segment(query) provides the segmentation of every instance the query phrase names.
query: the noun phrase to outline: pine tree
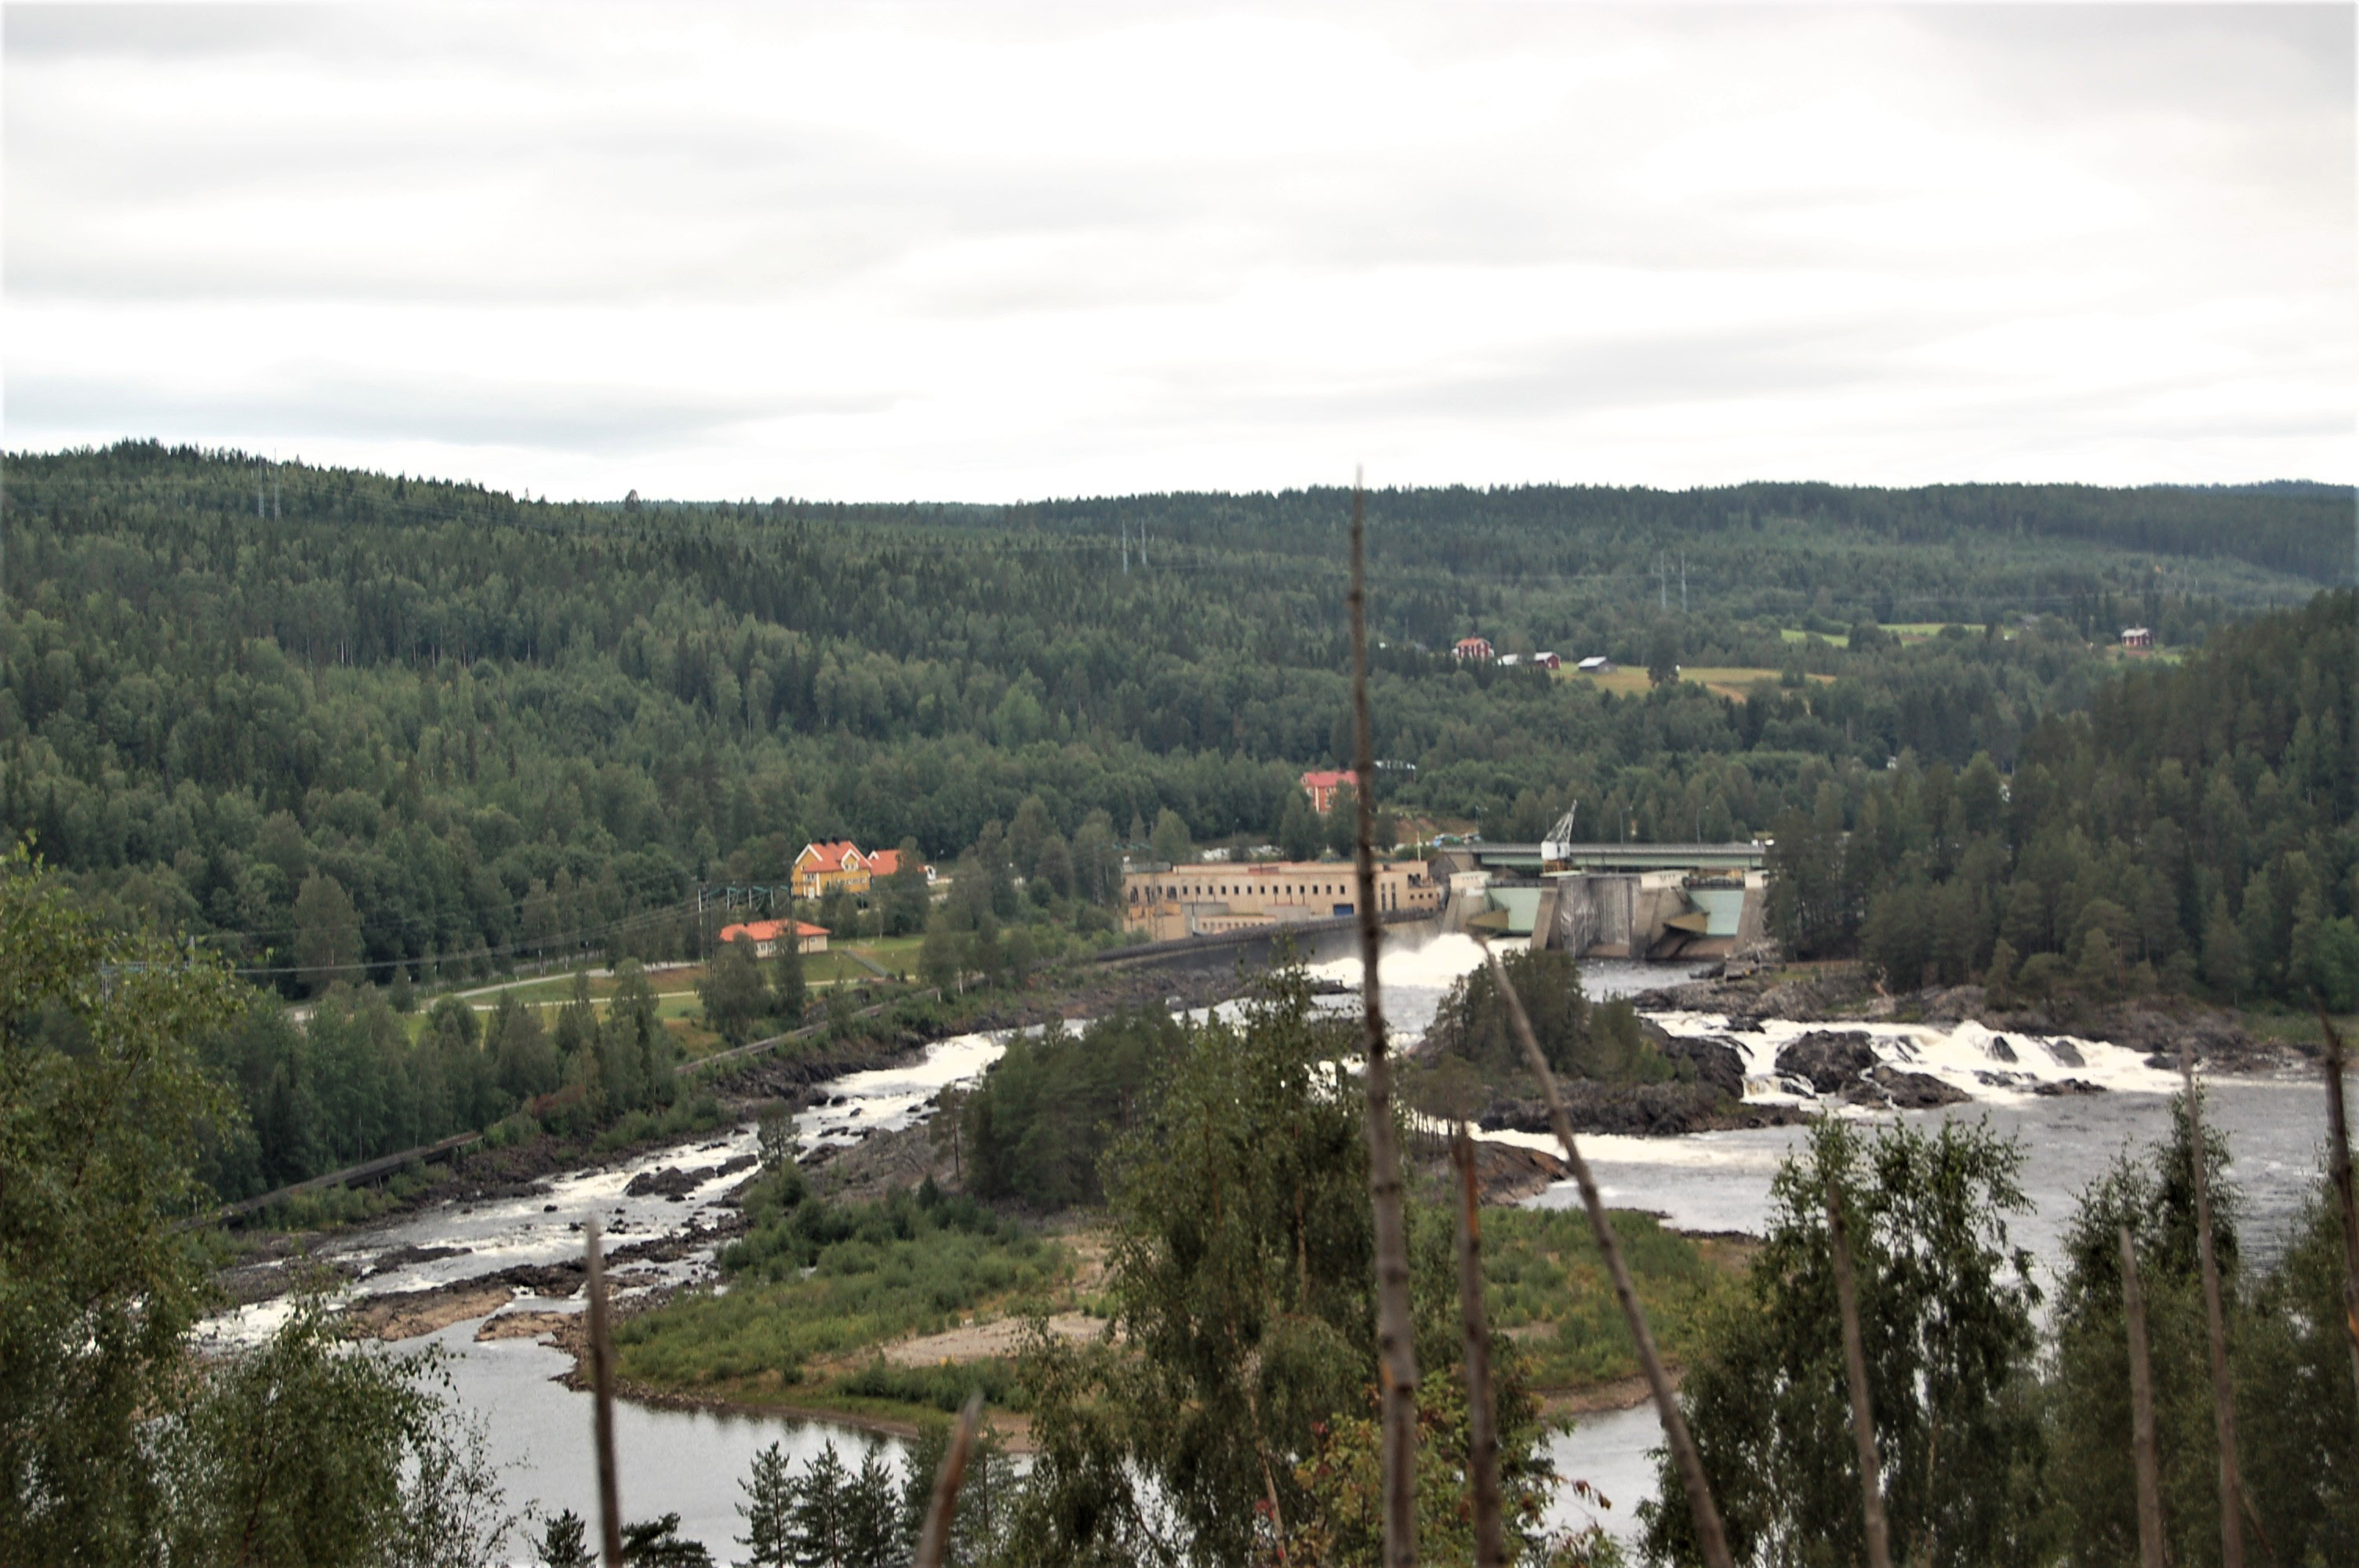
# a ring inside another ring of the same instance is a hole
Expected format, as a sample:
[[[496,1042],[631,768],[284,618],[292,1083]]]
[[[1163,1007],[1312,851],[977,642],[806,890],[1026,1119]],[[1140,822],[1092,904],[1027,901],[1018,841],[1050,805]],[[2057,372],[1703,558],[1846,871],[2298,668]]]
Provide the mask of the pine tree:
[[[2201,946],[2201,977],[2214,990],[2232,999],[2239,997],[2250,979],[2242,936],[2229,909],[2224,892],[2215,892],[2204,923]]]
[[[535,1548],[541,1568],[594,1568],[595,1556],[587,1544],[585,1521],[569,1508],[549,1520]]]
[[[322,992],[342,973],[357,964],[363,953],[358,913],[343,887],[335,878],[321,871],[306,879],[295,902],[295,963],[315,995]]]
[[[747,1534],[735,1539],[751,1552],[747,1562],[755,1568],[790,1568],[794,1561],[790,1554],[796,1483],[780,1444],[775,1442],[755,1454],[752,1473],[740,1483],[747,1499],[738,1504],[736,1511],[746,1520]]]
[[[844,1568],[849,1540],[847,1492],[850,1477],[832,1440],[793,1484],[786,1539],[787,1561],[799,1568]]]
[[[1277,836],[1282,855],[1288,860],[1300,861],[1314,859],[1319,853],[1321,836],[1320,819],[1310,808],[1307,798],[1300,791],[1289,792],[1278,823]]]
[[[809,1000],[799,936],[794,933],[795,922],[789,920],[779,951],[772,962],[770,977],[771,1007],[782,1028],[792,1029],[801,1025]]]
[[[1151,853],[1156,860],[1171,864],[1183,863],[1194,860],[1193,844],[1186,822],[1174,811],[1165,807],[1158,815],[1151,838]]]
[[[843,1568],[898,1568],[909,1559],[908,1543],[903,1533],[900,1501],[893,1473],[883,1458],[881,1447],[872,1444],[864,1454],[861,1466],[845,1489]]]

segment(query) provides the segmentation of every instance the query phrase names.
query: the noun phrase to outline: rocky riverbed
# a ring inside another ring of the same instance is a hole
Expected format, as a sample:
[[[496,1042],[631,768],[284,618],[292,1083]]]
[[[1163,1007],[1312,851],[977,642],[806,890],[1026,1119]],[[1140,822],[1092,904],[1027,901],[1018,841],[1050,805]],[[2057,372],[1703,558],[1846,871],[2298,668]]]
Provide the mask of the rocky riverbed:
[[[2212,1071],[2234,1073],[2266,1072],[2304,1059],[2280,1045],[2255,1040],[2231,1012],[2184,998],[2137,999],[2096,1005],[2066,1000],[2046,1005],[1993,999],[1982,986],[1969,985],[1893,994],[1880,989],[1854,964],[1826,965],[1804,971],[1734,960],[1693,979],[1640,990],[1632,999],[1642,1011],[1654,1013],[1718,1013],[1732,1030],[1753,1030],[1767,1020],[1810,1023],[1878,1022],[1951,1027],[1972,1022],[1997,1034],[2096,1039],[2174,1065],[2182,1046]]]

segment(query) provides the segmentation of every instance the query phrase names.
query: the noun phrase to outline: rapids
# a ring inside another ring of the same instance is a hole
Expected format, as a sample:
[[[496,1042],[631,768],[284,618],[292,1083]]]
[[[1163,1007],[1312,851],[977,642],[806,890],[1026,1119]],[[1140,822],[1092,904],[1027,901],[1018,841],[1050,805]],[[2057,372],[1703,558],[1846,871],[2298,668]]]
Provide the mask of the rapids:
[[[1880,1060],[1953,1084],[1972,1099],[1943,1111],[1896,1113],[1924,1124],[1941,1115],[1982,1116],[2026,1143],[2025,1185],[2036,1206],[2015,1233],[2044,1263],[2078,1194],[2120,1150],[2160,1136],[2176,1076],[2101,1040],[2006,1035],[2003,1054],[1981,1025],[1812,1024],[1769,1019],[1757,1031],[1734,1032],[1715,1014],[1662,1013],[1654,1020],[1674,1034],[1713,1035],[1737,1047],[1745,1061],[1748,1099],[1809,1104],[1806,1087],[1777,1074],[1777,1050],[1811,1027],[1864,1031]],[[320,1258],[361,1276],[348,1287],[356,1297],[453,1282],[520,1264],[560,1263],[580,1256],[582,1222],[599,1217],[614,1247],[710,1228],[715,1205],[746,1173],[710,1175],[676,1202],[659,1195],[627,1195],[633,1176],[668,1167],[709,1171],[755,1150],[749,1123],[603,1168],[561,1173],[525,1197],[437,1206],[326,1244]],[[570,1359],[527,1337],[477,1343],[475,1318],[436,1332],[455,1397],[484,1422],[513,1502],[548,1512],[592,1506],[589,1400],[556,1383]],[[800,1458],[832,1439],[850,1455],[875,1438],[833,1423],[625,1407],[617,1417],[624,1500],[630,1517],[679,1510],[684,1532],[728,1561],[742,1521],[734,1510],[753,1452],[775,1440]],[[1705,1231],[1758,1230],[1767,1213],[1770,1179],[1800,1128],[1764,1128],[1662,1139],[1583,1137],[1582,1147],[1611,1205],[1658,1212],[1680,1227]],[[2231,1138],[2248,1244],[2266,1258],[2300,1200],[2323,1140],[2315,1082],[2287,1075],[2212,1080],[2212,1112]],[[836,1079],[795,1122],[805,1150],[911,1124],[942,1087],[976,1079],[1006,1050],[1006,1033],[977,1033],[935,1042],[915,1062]],[[1551,1444],[1560,1474],[1590,1479],[1614,1505],[1598,1517],[1615,1536],[1631,1536],[1636,1506],[1652,1493],[1654,1415],[1641,1409],[1586,1417]],[[1443,935],[1415,943],[1389,939],[1378,969],[1391,1035],[1398,1046],[1419,1039],[1451,984],[1482,960],[1471,938]],[[1610,961],[1582,965],[1592,996],[1626,995],[1680,978],[1664,967]],[[632,1263],[621,1295],[710,1274],[713,1247],[692,1244],[678,1260]],[[207,1326],[216,1343],[251,1342],[284,1317],[284,1299],[225,1314]],[[1345,942],[1330,942],[1311,967],[1314,977],[1356,989],[1360,967]],[[521,1295],[499,1311],[579,1311],[581,1302]],[[2104,1092],[2051,1098],[2031,1091],[2069,1077]],[[1549,1207],[1578,1202],[1568,1183],[1530,1201]],[[1591,1516],[1568,1497],[1551,1511],[1563,1523]],[[1836,1113],[1869,1120],[1895,1116],[1842,1105]],[[1547,1139],[1505,1132],[1489,1136],[1552,1146]],[[1325,1005],[1348,1010],[1357,999],[1336,995]]]

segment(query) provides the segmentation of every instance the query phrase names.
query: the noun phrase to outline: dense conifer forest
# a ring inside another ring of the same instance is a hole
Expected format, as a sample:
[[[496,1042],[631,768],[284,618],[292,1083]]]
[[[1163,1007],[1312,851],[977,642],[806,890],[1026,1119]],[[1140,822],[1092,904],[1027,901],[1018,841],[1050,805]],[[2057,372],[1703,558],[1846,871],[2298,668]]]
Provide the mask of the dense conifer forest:
[[[953,858],[1034,799],[1060,856],[1085,831],[1140,846],[1167,811],[1197,840],[1276,838],[1299,771],[1344,757],[1340,492],[1149,496],[1005,507],[767,503],[551,505],[465,486],[133,443],[8,460],[6,592],[0,603],[0,831],[27,835],[98,904],[187,930],[295,994],[337,966],[482,971],[515,956],[673,953],[703,935],[688,918],[698,881],[778,882],[805,838],[841,836]],[[1602,835],[1672,838],[1763,832],[1792,812],[1850,827],[1887,762],[2014,773],[2037,736],[2046,775],[2058,768],[2056,716],[2088,709],[2120,623],[2149,623],[2169,646],[2349,574],[2348,497],[2325,487],[2213,491],[1967,486],[1902,492],[1760,484],[1696,492],[1546,488],[1377,492],[1372,499],[1378,738],[1394,807],[1528,838],[1573,799]],[[1739,691],[1674,679],[1620,696],[1532,669],[1459,666],[1441,649],[1474,632],[1508,649],[1755,671]],[[2335,766],[2320,716],[2299,742],[2284,708],[2335,696],[2280,687],[2256,757],[2296,746],[2322,787]],[[1871,888],[1854,879],[1852,898],[1802,935],[1819,947],[1851,944]],[[2348,914],[2347,852],[2304,845],[2321,898]],[[2240,861],[2217,890],[2182,876],[2199,934],[2215,891],[2237,907],[2252,871]],[[1939,854],[1905,888],[1952,880]],[[1953,628],[1902,641],[1878,623]],[[2261,788],[2240,762],[2219,787]]]
[[[705,955],[700,886],[779,881],[806,838],[903,845],[955,872],[937,903],[914,859],[867,910],[943,991],[1014,985],[1059,945],[1113,941],[1123,853],[1179,860],[1208,842],[1333,847],[1294,780],[1346,756],[1339,493],[1143,497],[1008,507],[530,503],[458,485],[136,445],[9,460],[0,623],[0,840],[30,839],[0,862],[0,1026],[25,1170],[79,1162],[121,1174],[90,1188],[0,1182],[23,1391],[1,1418],[17,1511],[57,1542],[114,1532],[159,1561],[212,1561],[255,1481],[238,1468],[269,1411],[372,1443],[295,1441],[366,1480],[320,1539],[397,1539],[473,1561],[505,1530],[492,1473],[397,1359],[331,1356],[316,1303],[238,1372],[204,1387],[165,1376],[201,1307],[204,1262],[177,1217],[469,1127],[610,1148],[710,1124],[639,959]],[[1440,491],[1375,496],[1375,720],[1387,816],[1527,840],[1573,802],[1595,836],[1771,838],[1771,925],[1794,956],[1864,958],[1894,989],[1967,980],[2060,1011],[2147,992],[2351,1008],[2359,1000],[2359,633],[2344,492],[1752,486],[1720,492]],[[1114,1476],[1145,1476],[1178,1504],[1191,1560],[1237,1562],[1282,1490],[1288,1554],[1365,1561],[1375,1428],[1353,1414],[1372,1355],[1359,1103],[1315,1065],[1339,1048],[1289,970],[1235,1028],[1127,1013],[1020,1045],[945,1119],[980,1198],[1026,1208],[1103,1207],[1119,1240],[1109,1301],[1145,1361],[1031,1349],[994,1374],[1048,1441],[976,1541],[1006,1561],[1136,1560],[1156,1529]],[[2021,1151],[1981,1133],[1821,1134],[1784,1169],[1762,1263],[1672,1322],[1701,1444],[1742,1539],[1849,1541],[1833,1406],[1773,1410],[1782,1368],[1827,1355],[1818,1206],[1832,1183],[1859,1203],[1869,1275],[1933,1248],[1952,1273],[1875,1307],[1907,1347],[1875,1396],[1897,1436],[1893,1527],[1926,1562],[2113,1562],[2124,1539],[2117,1444],[2084,1416],[2119,1402],[2108,1249],[2123,1220],[2146,1227],[2157,1333],[2190,1366],[2199,1317],[2183,1249],[2180,1138],[2119,1166],[2082,1201],[2052,1327],[1998,1252]],[[725,1260],[745,1287],[637,1321],[624,1349],[636,1374],[699,1377],[799,1322],[796,1293],[835,1245],[926,1250],[935,1297],[1055,1259],[1021,1224],[928,1189],[859,1208],[814,1199],[787,1163],[749,1199],[755,1227]],[[2348,1536],[2348,1485],[2301,1463],[2349,1429],[2326,1205],[2306,1206],[2279,1262],[2228,1265],[2238,1402],[2280,1417],[2254,1434],[2256,1509],[2304,1562]],[[1533,983],[1561,1074],[1613,1081],[1662,1076],[1625,1006],[1586,1008],[1564,963],[1565,995]],[[806,1019],[801,964],[729,946],[700,983],[706,1022],[727,1041]],[[510,994],[485,1016],[453,996],[407,1020],[418,982],[494,973],[525,958],[616,961],[602,1014],[582,974],[550,1023]],[[1433,1557],[1462,1556],[1450,1375],[1422,1419],[1450,1439],[1419,1459]],[[1419,1363],[1451,1366],[1441,1222],[1419,1211]],[[1546,1487],[1517,1349],[1499,1377],[1522,1519]],[[788,1472],[775,1450],[746,1490],[777,1518],[882,1484]],[[68,1364],[95,1299],[151,1330],[64,1396]],[[1615,682],[1451,657],[1469,633],[1510,653],[1606,654],[1628,667]],[[2166,1384],[2171,1463],[2192,1497],[2208,1462],[2191,1380]],[[1619,1562],[1602,1534],[1545,1540],[1531,1530],[1528,1560]],[[1469,987],[1443,1048],[1499,1054]],[[1206,1187],[1265,1196],[1201,1247]],[[1648,1509],[1643,1553],[1689,1561],[1679,1517]],[[2173,1555],[2198,1562],[2213,1522],[2195,1505],[2173,1515]],[[1195,1141],[1212,1103],[1283,1132]],[[878,1366],[876,1398],[964,1391]],[[117,1074],[159,1117],[91,1113]],[[45,1466],[125,1482],[45,1492],[21,1479]],[[179,1414],[163,1448],[139,1447],[136,1411]],[[829,1037],[853,1027],[842,986],[828,991]],[[1973,1476],[1953,1518],[1932,1476]],[[2130,622],[2158,633],[2150,655],[2114,646]],[[1283,1477],[1263,1462],[1273,1445],[1312,1460]],[[1233,1372],[1265,1368],[1258,1408]]]

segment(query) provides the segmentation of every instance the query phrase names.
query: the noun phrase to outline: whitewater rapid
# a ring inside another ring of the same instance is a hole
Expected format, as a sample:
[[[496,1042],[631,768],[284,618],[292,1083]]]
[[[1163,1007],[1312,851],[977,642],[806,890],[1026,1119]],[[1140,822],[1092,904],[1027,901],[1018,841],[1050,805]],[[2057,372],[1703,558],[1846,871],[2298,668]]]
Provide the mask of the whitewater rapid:
[[[2176,1076],[2125,1048],[2080,1036],[1996,1034],[1978,1024],[1812,1023],[1772,1019],[1742,1030],[1720,1014],[1678,1011],[1647,1015],[1673,1035],[1722,1039],[1744,1059],[1747,1101],[1813,1106],[1806,1086],[1777,1072],[1777,1051],[1812,1029],[1864,1034],[1881,1063],[1940,1078],[1971,1098],[1944,1110],[1899,1112],[1815,1102],[1842,1116],[1934,1125],[1943,1116],[1983,1118],[2026,1148],[2023,1184],[2038,1209],[2017,1222],[2014,1235],[2039,1259],[2052,1258],[2077,1195],[2121,1152],[2161,1135]],[[561,1173],[517,1197],[439,1204],[384,1227],[327,1241],[317,1257],[354,1279],[343,1288],[354,1298],[425,1289],[524,1265],[562,1264],[581,1257],[582,1225],[596,1217],[616,1247],[716,1227],[720,1203],[750,1172],[718,1168],[756,1152],[757,1129],[750,1122],[600,1169]],[[454,1395],[484,1422],[513,1500],[544,1511],[593,1507],[587,1398],[556,1383],[571,1358],[531,1338],[476,1341],[480,1317],[436,1332]],[[728,1560],[738,1530],[739,1481],[756,1449],[776,1440],[799,1459],[830,1440],[851,1452],[874,1440],[836,1423],[625,1407],[618,1433],[631,1512],[679,1510],[684,1532]],[[1773,1126],[1665,1138],[1583,1136],[1581,1145],[1611,1206],[1655,1212],[1680,1229],[1758,1232],[1768,1219],[1771,1181],[1802,1130]],[[2263,1257],[2295,1209],[2316,1165],[2315,1083],[2287,1076],[2213,1081],[2209,1091],[2214,1121],[2229,1135],[2256,1255]],[[928,1045],[912,1062],[834,1079],[795,1120],[796,1141],[806,1153],[922,1121],[942,1088],[973,1083],[1005,1053],[1013,1031],[960,1035]],[[1615,1506],[1602,1517],[1612,1533],[1628,1541],[1653,1479],[1645,1453],[1658,1439],[1649,1410],[1590,1416],[1550,1444],[1560,1474],[1596,1480]],[[1451,984],[1483,961],[1481,947],[1462,935],[1403,943],[1391,934],[1377,971],[1394,1044],[1403,1049],[1419,1041]],[[1627,962],[1582,963],[1583,984],[1593,998],[1626,995],[1685,979],[1685,971]],[[690,1244],[677,1260],[631,1263],[627,1293],[711,1277],[713,1244]],[[207,1326],[217,1344],[254,1343],[285,1317],[283,1299],[223,1314]],[[677,1200],[626,1192],[635,1177],[669,1168],[707,1173]],[[1349,956],[1312,964],[1312,978],[1357,989],[1359,962]],[[497,1312],[576,1312],[582,1302],[520,1292]],[[1551,1523],[1578,1523],[1590,1516],[1572,1498],[1560,1496]],[[2050,1098],[2035,1091],[2071,1078],[2101,1091]],[[1530,1201],[1549,1207],[1578,1201],[1567,1183]],[[1498,1132],[1485,1136],[1554,1148],[1547,1137]],[[1332,995],[1321,1005],[1348,1011],[1357,996]]]

